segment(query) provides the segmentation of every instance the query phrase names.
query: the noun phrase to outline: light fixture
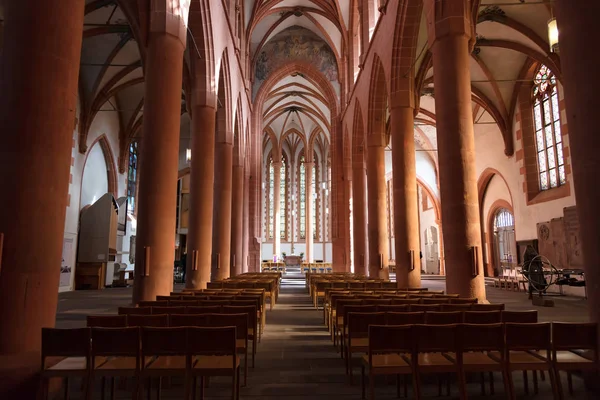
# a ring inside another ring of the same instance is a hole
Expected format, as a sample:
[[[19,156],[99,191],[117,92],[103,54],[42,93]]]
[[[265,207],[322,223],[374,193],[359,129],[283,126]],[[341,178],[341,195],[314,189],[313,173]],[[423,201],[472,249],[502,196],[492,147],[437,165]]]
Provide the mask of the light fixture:
[[[192,155],[191,150],[192,149],[186,149],[186,162],[189,163],[191,162]]]
[[[322,182],[322,189],[326,189],[327,187],[327,186],[326,182]]]
[[[559,34],[558,29],[557,22],[556,18],[552,17],[548,22],[548,37],[550,48],[551,51],[556,53],[558,52],[559,38]]]

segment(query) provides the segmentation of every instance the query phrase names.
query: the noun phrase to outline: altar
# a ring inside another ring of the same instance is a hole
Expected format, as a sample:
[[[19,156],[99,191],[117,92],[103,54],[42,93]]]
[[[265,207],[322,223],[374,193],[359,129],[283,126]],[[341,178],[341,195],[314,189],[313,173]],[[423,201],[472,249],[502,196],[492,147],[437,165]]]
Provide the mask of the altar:
[[[284,260],[286,267],[295,266],[299,267],[301,263],[302,260],[300,256],[298,255],[287,255]]]

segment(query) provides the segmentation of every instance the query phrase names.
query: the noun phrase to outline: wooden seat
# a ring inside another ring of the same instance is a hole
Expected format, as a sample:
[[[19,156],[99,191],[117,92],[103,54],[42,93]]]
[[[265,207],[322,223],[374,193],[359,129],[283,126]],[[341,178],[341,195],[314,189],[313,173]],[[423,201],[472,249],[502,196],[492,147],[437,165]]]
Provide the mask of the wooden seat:
[[[167,313],[160,315],[128,315],[127,320],[128,326],[135,327],[168,327],[169,321]]]
[[[69,379],[73,377],[83,378],[83,389],[87,399],[90,385],[88,381],[90,362],[90,343],[91,337],[89,328],[62,329],[52,328],[42,328],[42,350],[41,383],[42,387],[43,399],[48,399],[49,394],[48,389],[49,378],[56,377],[64,378],[65,398],[68,398],[69,392]],[[54,359],[51,363],[48,360],[50,357]]]
[[[352,384],[352,352],[362,352],[366,353],[368,350],[368,343],[369,325],[385,325],[385,313],[381,312],[349,312],[346,317],[347,325],[347,337],[345,347],[346,374],[349,375],[350,381]]]
[[[560,323],[554,322],[552,325],[552,360],[555,373],[558,393],[561,399],[563,394],[560,371],[566,371],[568,380],[568,389],[570,394],[573,395],[572,377],[571,372],[575,370],[580,371],[598,371],[598,352],[597,337],[598,331],[596,323]],[[587,355],[580,351],[591,351],[591,354]]]
[[[459,311],[451,312],[431,312],[427,311],[429,312],[425,312],[425,323],[432,325],[445,325],[458,324],[463,322],[463,313]]]
[[[131,377],[135,378],[135,389],[134,393],[138,394],[139,386],[139,378],[141,369],[140,356],[140,329],[137,327],[130,327],[124,328],[91,328],[91,358],[90,385],[93,385],[95,377],[102,377],[102,398],[104,398],[104,388],[105,377],[111,377],[111,399],[113,399],[115,386],[114,377]]]
[[[365,373],[368,368],[370,399],[375,400],[375,376],[378,375],[411,375],[415,376],[412,362],[414,355],[412,325],[369,325],[367,356],[363,356],[361,360],[362,364],[361,373],[362,398],[365,398]],[[400,396],[400,383],[398,380],[397,385],[397,395]],[[406,398],[407,389],[405,384],[404,390]],[[413,390],[415,387],[415,381],[413,378]]]
[[[473,324],[495,324],[501,322],[501,311],[464,311],[464,323]]]
[[[114,327],[114,328],[127,326],[127,315],[97,315],[95,316],[87,316],[86,320],[87,324],[87,327]]]
[[[217,327],[188,328],[187,343],[188,354],[193,360],[191,365],[190,376],[194,379],[192,396],[195,399],[196,377],[200,377],[200,382],[201,398],[204,398],[204,378],[212,376],[232,376],[232,397],[239,400],[239,372],[240,360],[236,350],[236,341],[237,335],[235,326]]]
[[[512,376],[512,372],[517,371],[547,371],[550,377],[554,398],[558,395],[554,377],[553,368],[551,357],[551,327],[550,323],[505,323],[505,354],[508,374],[509,394],[511,398],[515,398],[514,387]],[[534,375],[534,390],[537,395],[537,382],[535,372]],[[493,352],[492,355],[498,357]]]

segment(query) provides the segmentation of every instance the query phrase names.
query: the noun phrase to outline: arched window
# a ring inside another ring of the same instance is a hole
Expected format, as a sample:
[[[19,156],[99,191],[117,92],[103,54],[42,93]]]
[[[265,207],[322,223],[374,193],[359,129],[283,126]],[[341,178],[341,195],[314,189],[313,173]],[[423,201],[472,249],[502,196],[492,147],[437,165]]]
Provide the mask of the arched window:
[[[280,238],[285,240],[287,238],[286,211],[286,180],[287,174],[286,161],[285,157],[282,157],[280,172]]]
[[[506,275],[508,271],[512,270],[515,265],[516,259],[516,251],[515,226],[513,214],[506,208],[499,208],[494,217],[493,228],[494,240],[495,266],[501,275]]]
[[[300,239],[306,239],[306,179],[305,158],[303,154],[300,159],[299,178],[299,208],[300,212],[299,221],[299,233]]]
[[[138,158],[138,141],[134,141],[130,144],[129,153],[128,173],[127,194],[127,203],[128,213],[134,214],[135,210],[136,201],[137,178]]]
[[[268,226],[268,239],[273,239],[274,237],[273,233],[274,229],[274,205],[273,207],[274,201],[274,170],[273,161],[272,157],[269,157],[268,168],[269,196],[269,200],[268,205],[269,203]]]
[[[534,121],[540,190],[546,190],[566,184],[566,175],[563,152],[558,93],[555,75],[543,64],[539,70],[534,80],[533,97]]]

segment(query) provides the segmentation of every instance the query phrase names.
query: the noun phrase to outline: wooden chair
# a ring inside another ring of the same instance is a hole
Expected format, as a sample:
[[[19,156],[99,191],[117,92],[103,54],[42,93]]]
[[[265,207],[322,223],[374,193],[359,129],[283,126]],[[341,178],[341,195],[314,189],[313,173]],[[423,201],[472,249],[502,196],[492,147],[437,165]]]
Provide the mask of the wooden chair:
[[[193,306],[198,306],[199,304],[199,299],[194,299],[196,300],[170,300],[169,303],[169,307],[179,307],[184,306],[182,307]]]
[[[186,307],[186,310],[188,314],[203,314],[220,313],[222,309],[222,306],[218,305],[213,305],[215,306],[192,306]]]
[[[445,304],[449,304],[450,300],[449,298],[430,297],[432,298],[421,298],[421,304],[427,304],[425,305],[432,304],[438,305]]]
[[[425,324],[425,312],[386,312],[386,325],[394,325],[417,324]]]
[[[141,301],[138,303],[138,307],[165,307],[169,305],[169,300],[158,300],[156,301]]]
[[[551,354],[552,349],[551,344],[551,327],[550,323],[505,323],[505,350],[507,366],[509,389],[509,394],[511,399],[515,399],[514,386],[512,376],[512,372],[517,371],[523,371],[525,383],[525,391],[528,392],[527,377],[526,371],[534,371],[534,392],[537,394],[538,390],[537,385],[537,375],[535,371],[547,371],[550,377],[554,399],[558,398],[558,394],[555,382]]]
[[[128,326],[133,327],[169,327],[169,317],[166,313],[161,315],[128,315],[127,320]]]
[[[434,311],[438,311],[442,310],[440,305],[430,304],[411,304],[409,308],[411,312],[417,312],[421,311],[425,312],[425,311],[429,312]]]
[[[150,315],[152,312],[152,308],[150,307],[119,307],[118,310],[118,315]]]
[[[87,324],[87,327],[104,327],[108,328],[110,327],[114,328],[123,327],[127,327],[127,315],[97,315],[95,316],[87,316],[86,320]]]
[[[397,379],[397,395],[400,396],[400,388],[399,375],[413,375],[413,389],[415,389],[414,368],[411,361],[415,359],[414,347],[412,346],[413,338],[413,325],[401,325],[397,326],[385,325],[369,325],[368,346],[367,354],[362,357],[361,379],[362,385],[362,398],[365,399],[365,373],[368,368],[370,400],[375,400],[375,375],[396,375]],[[407,389],[405,384],[404,391],[406,396]]]
[[[442,304],[440,308],[442,309],[440,310],[446,312],[457,311],[470,311],[471,307],[471,304]]]
[[[561,399],[563,395],[562,385],[560,377],[560,371],[567,371],[567,376],[569,393],[573,396],[572,371],[597,371],[599,363],[598,347],[597,343],[598,333],[597,323],[562,323],[552,322],[552,359],[556,377],[557,389]],[[591,351],[591,354],[587,355],[581,351]]]
[[[413,338],[414,350],[417,354],[413,361],[415,364],[415,398],[419,400],[421,396],[420,379],[420,374],[455,374],[459,383],[460,398],[464,400],[465,396],[463,390],[465,385],[461,384],[462,375],[460,372],[460,355],[458,349],[458,330],[457,325],[420,325],[414,325],[413,332]],[[450,396],[450,388],[448,384],[447,389],[447,396]],[[441,385],[439,385],[439,395],[441,395]]]
[[[473,324],[496,324],[501,322],[501,311],[464,311],[464,323]]]
[[[152,314],[185,314],[186,312],[186,307],[184,306],[179,306],[175,307],[173,306],[170,306],[166,307],[152,307]]]
[[[349,375],[350,383],[352,384],[353,375],[352,372],[352,352],[362,352],[366,353],[368,350],[368,343],[369,325],[384,325],[386,321],[384,312],[351,312],[346,315],[347,338],[345,345],[346,374]]]
[[[187,348],[188,343],[187,336],[188,328],[182,327],[141,327],[141,356],[143,361],[140,377],[141,375],[140,393],[143,394],[145,384],[144,378],[148,379],[147,385],[148,395],[150,399],[150,392],[152,388],[152,378],[158,378],[157,389],[157,396],[160,400],[160,395],[162,387],[162,377],[167,376],[185,376],[184,393],[184,399],[189,399],[189,383],[188,374],[190,361]]]
[[[209,320],[209,314],[170,314],[169,317],[169,327],[182,327],[193,326],[197,327],[208,326]]]
[[[232,376],[232,399],[239,399],[239,375],[240,359],[236,352],[237,342],[236,327],[230,326],[228,327],[196,327],[188,328],[187,341],[187,348],[191,361],[190,377],[193,378],[192,395],[195,400],[196,382],[196,378],[200,377],[201,398],[204,399],[204,378],[214,376]]]
[[[69,379],[73,377],[83,378],[83,390],[88,399],[90,386],[89,381],[90,355],[90,343],[91,337],[89,328],[62,329],[52,328],[42,328],[42,345],[41,358],[42,362],[41,375],[41,381],[43,398],[45,400],[49,397],[48,388],[49,378],[58,377],[64,378],[65,394],[66,399],[69,395]],[[52,358],[52,362],[48,362],[47,358]]]
[[[209,322],[210,326],[215,327],[230,327],[232,326],[236,328],[236,348],[239,354],[244,354],[244,386],[247,386],[248,362],[248,315],[245,313],[241,313],[237,314],[211,314]]]
[[[346,305],[361,305],[363,300],[357,299],[344,299],[342,300],[338,300],[336,303],[335,319],[332,332],[332,336],[334,344],[337,348],[337,336],[339,335],[341,339],[344,328],[344,317],[343,310]]]
[[[377,305],[377,309],[375,309],[379,312],[407,312],[409,307],[408,305],[395,305],[391,304],[393,305]]]
[[[502,311],[501,315],[503,323],[538,323],[538,315],[537,310],[532,310],[530,311]]]
[[[409,298],[395,298],[393,299],[392,300],[392,304],[395,305],[408,305],[419,304],[420,300],[421,299]]]
[[[94,378],[98,377],[102,377],[101,394],[104,399],[105,384],[105,378],[109,377],[111,379],[110,398],[114,400],[115,392],[115,377],[133,377],[135,381],[135,390],[136,396],[139,395],[139,380],[141,368],[140,347],[140,329],[137,327],[119,327],[115,328],[91,328],[91,340],[92,344],[91,351],[90,385],[93,385]]]
[[[257,348],[257,342],[259,327],[258,328],[259,322],[258,324],[257,310],[255,305],[250,305],[246,306],[223,306],[222,313],[225,314],[237,314],[244,313],[248,316],[247,331],[247,337],[248,341],[252,341],[252,368],[256,367],[255,366],[255,359]]]
[[[432,325],[446,325],[459,324],[463,322],[463,314],[461,311],[449,312],[431,312],[427,311],[429,312],[425,312],[425,323]]]
[[[503,352],[504,344],[504,330],[503,325],[499,323],[493,324],[470,324],[466,323],[459,326],[459,345],[461,369],[463,376],[460,382],[464,385],[463,392],[466,393],[466,380],[464,375],[467,373],[481,373],[481,389],[482,395],[485,395],[485,372],[489,372],[490,384],[490,391],[492,395],[495,393],[493,373],[498,372],[502,373],[505,390],[505,393],[509,393],[507,376],[506,375],[506,365],[505,356]],[[499,354],[499,357],[490,358],[489,353]]]
[[[450,300],[450,304],[475,304],[478,302],[477,298],[451,298]]]
[[[364,304],[369,305],[373,305],[377,306],[382,305],[391,305],[392,301],[392,299],[389,299],[377,298],[375,299],[365,299]]]
[[[506,305],[502,304],[471,304],[471,311],[504,311]]]
[[[179,294],[176,294],[172,296],[157,295],[156,298],[157,301],[165,301],[181,299]]]

